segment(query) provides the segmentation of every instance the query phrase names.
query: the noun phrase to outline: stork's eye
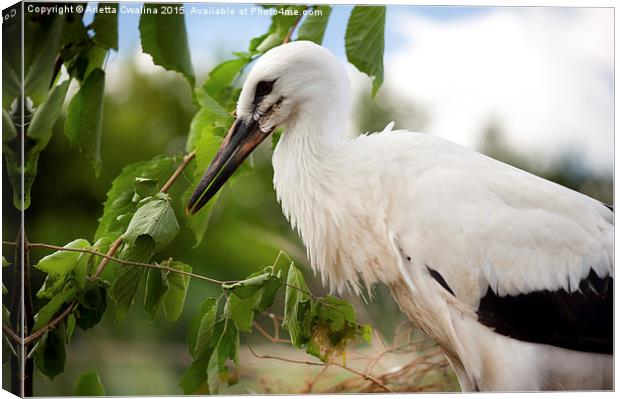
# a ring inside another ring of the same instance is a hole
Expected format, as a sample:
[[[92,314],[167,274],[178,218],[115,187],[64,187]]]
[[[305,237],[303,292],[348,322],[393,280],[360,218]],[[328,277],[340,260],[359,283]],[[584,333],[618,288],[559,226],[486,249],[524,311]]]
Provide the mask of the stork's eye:
[[[255,95],[255,100],[256,100],[261,97],[263,97],[267,95],[272,91],[275,80],[273,81],[260,81],[257,85]]]

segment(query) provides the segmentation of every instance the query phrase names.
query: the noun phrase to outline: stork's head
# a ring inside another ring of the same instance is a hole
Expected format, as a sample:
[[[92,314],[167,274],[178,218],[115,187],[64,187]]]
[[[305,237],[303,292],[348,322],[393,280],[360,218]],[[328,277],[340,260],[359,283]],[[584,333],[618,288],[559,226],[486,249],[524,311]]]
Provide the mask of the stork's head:
[[[338,106],[348,107],[349,87],[348,77],[342,65],[335,56],[322,46],[306,41],[296,41],[273,48],[258,59],[244,84],[237,103],[236,119],[211,163],[189,201],[187,207],[187,213],[194,214],[212,198],[248,155],[278,127],[285,127],[304,115],[310,118],[320,119],[329,124],[329,115],[339,114]]]

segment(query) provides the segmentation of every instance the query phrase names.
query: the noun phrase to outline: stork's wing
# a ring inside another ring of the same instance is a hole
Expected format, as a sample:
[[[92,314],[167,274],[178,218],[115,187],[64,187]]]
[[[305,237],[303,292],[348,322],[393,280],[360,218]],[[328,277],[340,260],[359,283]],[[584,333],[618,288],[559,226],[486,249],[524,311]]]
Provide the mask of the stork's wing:
[[[582,280],[578,290],[569,293],[563,289],[552,291],[548,290],[534,291],[526,294],[499,296],[490,289],[480,301],[477,314],[481,323],[494,329],[497,333],[525,341],[552,345],[574,350],[609,354],[613,354],[613,279],[609,276],[600,279],[593,270],[587,277]]]
[[[479,321],[500,333],[522,340],[547,344],[583,351],[610,353],[612,348],[613,318],[613,211],[598,201],[467,149],[439,139],[412,134],[397,133],[387,140],[400,140],[399,147],[410,147],[410,158],[400,175],[383,179],[399,193],[390,210],[390,228],[397,232],[409,256],[435,272],[431,275],[442,287],[448,286],[457,298],[477,310]],[[404,218],[402,209],[408,209]]]

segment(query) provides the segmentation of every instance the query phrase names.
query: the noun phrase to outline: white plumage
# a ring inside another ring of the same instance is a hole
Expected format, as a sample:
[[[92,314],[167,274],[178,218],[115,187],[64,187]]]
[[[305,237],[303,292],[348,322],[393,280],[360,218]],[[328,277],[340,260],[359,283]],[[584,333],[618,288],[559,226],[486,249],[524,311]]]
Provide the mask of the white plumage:
[[[349,80],[340,62],[324,48],[309,42],[295,42],[272,49],[257,61],[243,86],[237,109],[238,123],[249,128],[240,133],[233,128],[222,148],[231,147],[236,137],[240,148],[225,167],[233,168],[278,125],[286,128],[273,155],[274,185],[284,213],[305,242],[311,266],[321,274],[324,282],[339,292],[349,288],[358,293],[360,285],[388,284],[401,309],[441,345],[465,390],[612,389],[613,372],[610,327],[613,286],[613,211],[598,201],[465,148],[433,136],[392,129],[392,124],[382,132],[345,140],[345,121],[350,105]],[[194,212],[224,183],[218,175],[225,152],[211,166],[190,205]],[[601,326],[582,317],[591,314],[604,317]],[[200,197],[215,177],[210,194]],[[558,323],[545,324],[547,319]]]

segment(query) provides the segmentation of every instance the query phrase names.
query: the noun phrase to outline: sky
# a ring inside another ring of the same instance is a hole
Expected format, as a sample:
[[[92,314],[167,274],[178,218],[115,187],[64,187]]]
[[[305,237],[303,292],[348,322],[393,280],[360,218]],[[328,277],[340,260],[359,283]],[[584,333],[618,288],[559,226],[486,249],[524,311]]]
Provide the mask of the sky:
[[[385,86],[399,98],[423,107],[428,119],[424,132],[434,134],[474,149],[480,143],[482,131],[491,124],[498,124],[512,149],[537,160],[544,166],[566,153],[577,154],[591,172],[609,174],[613,172],[613,90],[614,74],[613,41],[613,8],[401,6],[388,6],[385,37]],[[198,76],[204,76],[217,62],[229,57],[231,51],[245,50],[250,39],[265,32],[270,22],[269,16],[202,16],[185,14],[192,60]],[[140,68],[146,72],[157,70],[148,56],[139,54],[138,15],[121,14],[119,18],[119,52],[108,65],[109,75],[122,74],[122,58],[135,57]],[[346,63],[343,38],[351,5],[334,6],[323,44]],[[370,80],[348,65],[354,91],[369,90]],[[252,5],[225,5],[237,10]],[[406,121],[395,121],[397,128],[406,126]],[[217,4],[206,4],[201,7],[217,7]]]

